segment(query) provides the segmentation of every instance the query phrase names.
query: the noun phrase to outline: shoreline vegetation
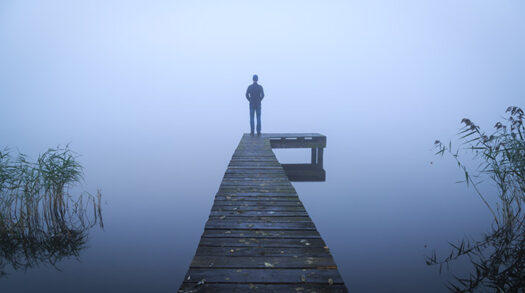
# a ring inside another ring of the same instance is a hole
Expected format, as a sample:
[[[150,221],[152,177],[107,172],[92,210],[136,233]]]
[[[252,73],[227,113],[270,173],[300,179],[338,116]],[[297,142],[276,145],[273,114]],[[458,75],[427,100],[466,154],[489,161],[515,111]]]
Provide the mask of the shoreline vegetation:
[[[83,169],[77,160],[78,156],[66,146],[49,149],[38,157],[36,161],[30,161],[26,155],[22,154],[13,157],[7,149],[0,151],[0,278],[8,274],[4,271],[9,268],[15,270],[24,270],[41,265],[51,265],[58,269],[57,265],[60,260],[72,257],[79,258],[80,251],[86,247],[89,229],[98,224],[103,229],[100,189],[95,195],[85,192],[74,196],[68,191],[83,180]]]
[[[525,285],[525,213],[523,209],[525,205],[525,140],[524,111],[518,107],[508,107],[506,111],[508,117],[494,125],[495,129],[492,134],[488,134],[483,131],[473,122],[466,118],[462,120],[463,126],[459,134],[459,145],[455,150],[450,142],[447,146],[437,139],[435,146],[438,150],[436,154],[442,156],[446,154],[454,158],[458,166],[464,173],[464,183],[473,188],[478,196],[488,208],[493,218],[492,224],[489,231],[477,239],[465,239],[456,244],[450,243],[452,249],[447,257],[438,258],[435,252],[425,260],[428,265],[438,265],[441,271],[444,265],[449,269],[450,263],[461,258],[466,258],[470,261],[472,269],[468,276],[454,276],[456,281],[448,283],[447,287],[453,292],[476,292],[492,289],[496,292],[523,292]],[[462,157],[466,152],[473,155],[475,161],[479,161],[479,167],[472,174],[465,164]],[[488,181],[496,186],[497,194],[483,194],[478,187],[483,180]]]

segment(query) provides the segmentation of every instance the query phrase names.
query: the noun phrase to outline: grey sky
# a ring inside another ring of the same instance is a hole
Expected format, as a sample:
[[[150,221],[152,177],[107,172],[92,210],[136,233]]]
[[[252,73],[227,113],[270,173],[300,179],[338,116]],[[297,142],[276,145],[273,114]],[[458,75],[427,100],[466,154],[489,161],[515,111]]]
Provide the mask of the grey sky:
[[[0,5],[0,92],[2,100],[2,131],[14,131],[12,125],[22,117],[18,130],[36,129],[30,122],[37,119],[41,128],[65,118],[80,128],[93,116],[106,125],[118,127],[123,120],[128,127],[141,118],[154,124],[156,119],[176,113],[179,120],[198,123],[198,114],[185,117],[202,106],[213,108],[212,117],[228,115],[231,120],[245,108],[241,95],[252,73],[258,73],[268,92],[267,105],[273,107],[266,129],[279,129],[282,124],[281,118],[302,119],[307,110],[318,109],[333,117],[344,110],[348,116],[373,115],[391,118],[394,113],[404,117],[417,111],[425,112],[431,120],[438,113],[452,115],[454,122],[461,113],[480,116],[521,100],[524,90],[524,5],[522,1],[395,1],[263,1],[23,1],[3,1]]]

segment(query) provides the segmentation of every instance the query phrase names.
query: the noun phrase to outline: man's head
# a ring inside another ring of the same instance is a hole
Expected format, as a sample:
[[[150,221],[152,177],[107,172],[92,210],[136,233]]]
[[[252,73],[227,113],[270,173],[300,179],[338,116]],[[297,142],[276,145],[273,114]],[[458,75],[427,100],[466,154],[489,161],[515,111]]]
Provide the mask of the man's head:
[[[258,80],[258,75],[254,74],[252,80],[255,82],[259,81]]]

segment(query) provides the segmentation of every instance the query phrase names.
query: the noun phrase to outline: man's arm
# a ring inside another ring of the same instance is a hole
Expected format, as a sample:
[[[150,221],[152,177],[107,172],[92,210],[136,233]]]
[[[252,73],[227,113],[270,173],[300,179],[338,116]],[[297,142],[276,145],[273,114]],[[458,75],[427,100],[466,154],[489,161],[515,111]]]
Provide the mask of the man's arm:
[[[261,101],[264,97],[264,91],[262,85],[261,88]]]
[[[248,86],[246,93],[246,98],[249,102],[250,100],[250,86]]]

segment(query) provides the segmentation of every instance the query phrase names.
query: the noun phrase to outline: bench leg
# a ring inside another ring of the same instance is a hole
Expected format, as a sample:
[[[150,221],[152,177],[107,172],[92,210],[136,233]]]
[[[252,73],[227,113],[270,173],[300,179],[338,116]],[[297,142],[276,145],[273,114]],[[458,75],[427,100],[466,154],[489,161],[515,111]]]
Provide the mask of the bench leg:
[[[311,151],[311,163],[312,165],[316,165],[317,163],[317,150],[316,148],[312,148]]]
[[[317,163],[320,168],[323,168],[323,150],[325,149],[321,148],[316,149],[318,150],[317,155]]]

